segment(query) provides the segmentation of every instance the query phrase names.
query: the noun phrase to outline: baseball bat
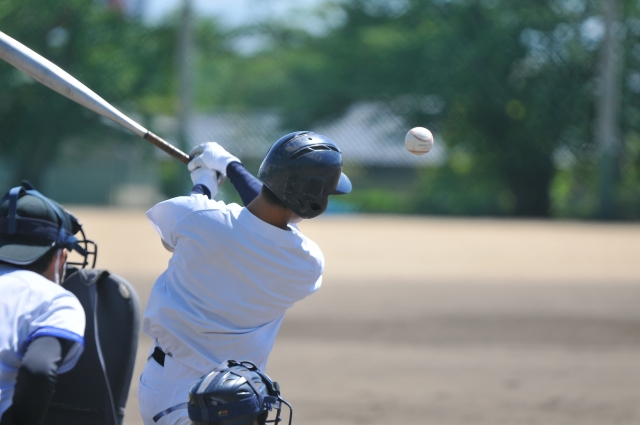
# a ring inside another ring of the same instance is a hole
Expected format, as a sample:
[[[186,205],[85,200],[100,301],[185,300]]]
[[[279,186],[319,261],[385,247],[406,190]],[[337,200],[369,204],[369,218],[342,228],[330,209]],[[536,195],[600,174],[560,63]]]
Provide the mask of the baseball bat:
[[[186,154],[177,148],[143,127],[122,113],[83,84],[66,72],[40,55],[4,33],[0,31],[0,58],[51,89],[85,107],[109,119],[150,142],[171,156],[187,164],[191,158]]]

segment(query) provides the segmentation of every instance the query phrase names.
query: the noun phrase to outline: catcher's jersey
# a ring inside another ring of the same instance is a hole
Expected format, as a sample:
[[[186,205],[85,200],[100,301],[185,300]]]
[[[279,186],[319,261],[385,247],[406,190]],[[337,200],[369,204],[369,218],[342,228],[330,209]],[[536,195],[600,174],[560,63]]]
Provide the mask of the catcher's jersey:
[[[0,265],[0,417],[11,404],[18,370],[29,343],[38,337],[51,336],[70,340],[75,342],[58,369],[58,373],[66,372],[74,366],[83,350],[85,323],[85,313],[77,298],[71,293],[37,273],[7,266]]]
[[[194,194],[189,197],[179,197],[162,202],[147,212],[147,216],[163,240],[174,250],[167,269],[157,280],[152,290],[143,319],[143,331],[177,361],[203,375],[226,359],[251,360],[263,371],[286,310],[299,300],[320,288],[324,259],[318,246],[292,226],[287,230],[280,229],[261,220],[240,205],[211,200],[201,194]]]

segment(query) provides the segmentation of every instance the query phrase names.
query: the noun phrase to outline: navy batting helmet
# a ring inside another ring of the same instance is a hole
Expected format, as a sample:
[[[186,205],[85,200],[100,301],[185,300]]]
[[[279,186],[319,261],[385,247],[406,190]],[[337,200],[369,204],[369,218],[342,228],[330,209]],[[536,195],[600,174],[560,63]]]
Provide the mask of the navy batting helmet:
[[[60,205],[38,192],[29,182],[23,181],[20,186],[13,188],[0,199],[0,261],[21,266],[31,265],[53,248],[64,248],[78,252],[83,258],[80,263],[68,263],[84,267],[89,264],[89,256],[93,256],[92,268],[95,264],[97,247],[94,242],[86,239],[83,229],[77,218],[67,211]],[[81,233],[81,240],[73,235]]]
[[[292,421],[292,410],[291,405],[281,398],[278,384],[272,380],[252,363],[248,361],[241,361],[229,360],[203,377],[189,390],[188,414],[193,425],[248,425],[272,423],[276,425],[281,421],[280,415],[283,403],[289,408],[289,425]],[[268,420],[269,411],[275,411],[275,418]]]
[[[288,134],[279,139],[270,149],[263,161],[258,172],[258,178],[289,208],[299,216],[306,219],[316,217],[323,213],[328,205],[328,195],[351,193],[352,185],[346,175],[342,173],[342,155],[340,150],[333,141],[322,135],[306,131],[301,131]]]

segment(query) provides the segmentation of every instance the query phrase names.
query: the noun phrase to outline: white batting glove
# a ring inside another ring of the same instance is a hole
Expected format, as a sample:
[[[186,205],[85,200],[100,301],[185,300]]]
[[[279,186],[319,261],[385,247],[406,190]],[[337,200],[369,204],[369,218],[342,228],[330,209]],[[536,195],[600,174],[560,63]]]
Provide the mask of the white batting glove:
[[[211,169],[203,167],[199,167],[190,172],[191,179],[194,185],[201,184],[205,185],[211,193],[211,199],[217,194],[218,188],[221,183],[219,180],[220,176],[224,180],[224,176]]]
[[[188,167],[190,171],[192,171],[199,167],[207,168],[216,171],[225,177],[226,173],[226,169],[229,163],[234,162],[241,162],[239,159],[228,152],[221,146],[217,143],[213,142],[208,142],[196,146],[190,151],[189,156],[195,157],[189,162]]]

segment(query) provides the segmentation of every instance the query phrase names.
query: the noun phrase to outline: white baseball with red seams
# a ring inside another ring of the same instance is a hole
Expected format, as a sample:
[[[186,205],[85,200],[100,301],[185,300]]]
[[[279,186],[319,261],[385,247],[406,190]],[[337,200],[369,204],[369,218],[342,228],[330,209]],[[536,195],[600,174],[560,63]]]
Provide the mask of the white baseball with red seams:
[[[415,127],[408,131],[405,137],[405,146],[408,151],[415,155],[422,155],[428,153],[431,149],[433,147],[434,141],[432,133],[427,129],[423,127]]]

